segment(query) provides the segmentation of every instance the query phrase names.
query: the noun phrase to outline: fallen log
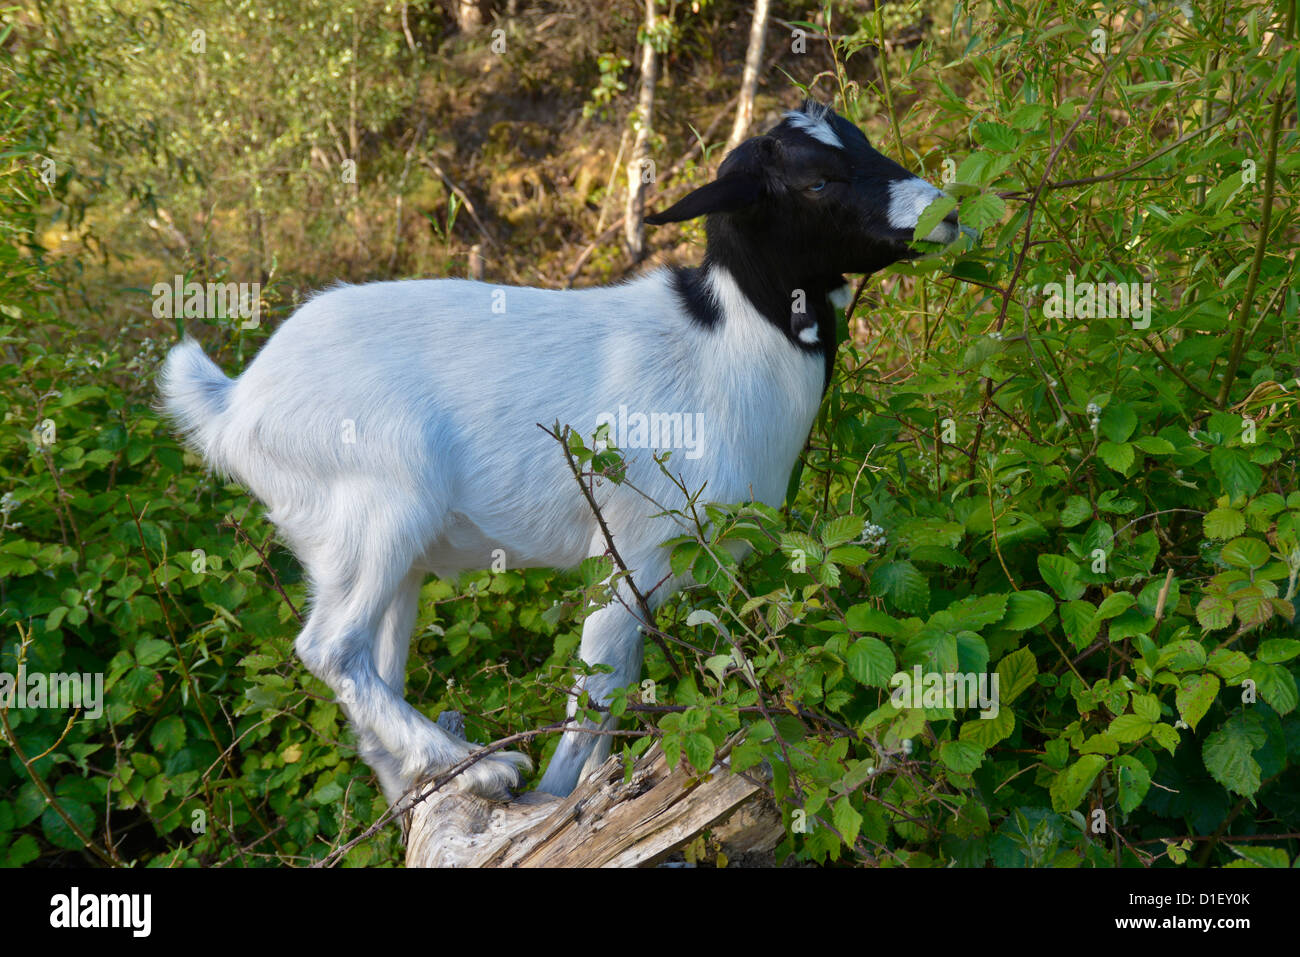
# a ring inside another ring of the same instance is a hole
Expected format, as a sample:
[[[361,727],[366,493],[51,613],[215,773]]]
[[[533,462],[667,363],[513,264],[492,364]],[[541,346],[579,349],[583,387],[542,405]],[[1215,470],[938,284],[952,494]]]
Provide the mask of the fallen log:
[[[784,834],[781,817],[756,778],[731,773],[725,765],[716,765],[704,779],[681,768],[669,768],[657,743],[636,762],[627,781],[622,758],[613,755],[563,800],[531,791],[509,802],[497,802],[449,790],[437,792],[407,812],[407,867],[633,867],[658,865],[675,852],[690,847],[720,863],[743,861],[749,867],[771,862],[771,853]]]

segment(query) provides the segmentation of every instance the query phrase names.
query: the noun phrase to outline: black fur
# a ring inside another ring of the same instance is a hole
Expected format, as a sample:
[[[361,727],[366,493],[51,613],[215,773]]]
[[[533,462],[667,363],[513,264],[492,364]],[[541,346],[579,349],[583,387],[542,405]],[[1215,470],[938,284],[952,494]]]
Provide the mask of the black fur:
[[[706,216],[707,250],[701,269],[675,269],[673,281],[685,307],[696,321],[710,327],[720,319],[707,291],[703,271],[718,266],[725,268],[764,317],[778,327],[798,349],[825,354],[828,382],[837,343],[835,312],[826,294],[844,284],[843,273],[874,273],[895,262],[914,257],[911,230],[889,226],[890,184],[914,175],[873,149],[860,129],[828,109],[807,100],[801,112],[823,116],[843,145],[842,149],[821,142],[786,119],[764,135],[743,142],[721,163],[717,179],[688,195],[668,209],[646,217],[646,223],[659,224]],[[810,325],[817,327],[817,343],[800,340],[799,332]],[[802,289],[807,312],[799,314],[791,308]]]

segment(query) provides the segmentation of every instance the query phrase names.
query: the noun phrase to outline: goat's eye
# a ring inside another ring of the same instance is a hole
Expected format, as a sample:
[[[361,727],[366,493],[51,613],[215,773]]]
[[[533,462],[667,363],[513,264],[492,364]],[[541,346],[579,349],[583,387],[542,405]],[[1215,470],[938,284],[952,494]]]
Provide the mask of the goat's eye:
[[[828,181],[821,180],[806,187],[807,191],[814,192],[821,192],[826,186]]]

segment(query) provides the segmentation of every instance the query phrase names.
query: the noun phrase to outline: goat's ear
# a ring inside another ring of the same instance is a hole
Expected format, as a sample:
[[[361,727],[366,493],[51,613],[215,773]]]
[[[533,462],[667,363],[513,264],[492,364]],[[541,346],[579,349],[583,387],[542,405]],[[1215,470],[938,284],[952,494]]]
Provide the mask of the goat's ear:
[[[643,217],[646,223],[656,225],[689,220],[711,213],[731,211],[750,204],[758,198],[762,190],[760,178],[747,171],[737,171],[721,177],[695,190],[664,211]]]
[[[719,168],[717,179],[694,191],[666,210],[645,217],[644,222],[653,225],[683,221],[711,213],[733,211],[755,202],[762,195],[770,173],[780,160],[780,145],[773,137],[764,135],[745,141],[728,155]]]

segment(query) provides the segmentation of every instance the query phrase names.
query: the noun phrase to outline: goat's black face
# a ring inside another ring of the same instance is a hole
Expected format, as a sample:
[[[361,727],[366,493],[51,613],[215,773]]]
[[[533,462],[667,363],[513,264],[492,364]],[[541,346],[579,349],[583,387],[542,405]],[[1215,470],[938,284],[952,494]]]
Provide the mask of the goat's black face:
[[[766,134],[741,143],[722,163],[715,181],[691,193],[669,209],[645,219],[653,225],[709,215],[710,247],[739,238],[760,259],[778,259],[796,273],[869,273],[918,254],[911,242],[919,217],[941,192],[874,149],[859,128],[819,103],[807,101]],[[954,212],[924,239],[949,244],[961,231]]]

